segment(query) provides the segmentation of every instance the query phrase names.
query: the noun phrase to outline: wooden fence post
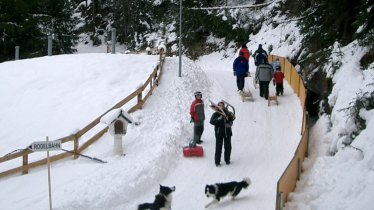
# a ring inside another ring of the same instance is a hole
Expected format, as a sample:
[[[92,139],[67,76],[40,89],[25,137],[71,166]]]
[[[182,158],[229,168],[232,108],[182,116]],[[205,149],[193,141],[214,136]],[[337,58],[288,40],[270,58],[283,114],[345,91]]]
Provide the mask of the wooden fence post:
[[[160,51],[160,55],[159,59],[160,63],[162,62],[162,58],[164,53],[164,48],[161,48]]]
[[[158,78],[157,80],[158,75],[158,71],[156,71],[153,79],[154,79],[154,82],[156,86],[160,85],[158,83]],[[160,70],[159,64],[157,67],[158,70]]]
[[[153,77],[150,81],[150,86],[151,96],[152,94],[153,90],[152,92],[153,82]]]
[[[77,159],[79,156],[79,142],[77,137],[75,135],[74,140],[74,155],[73,159]]]
[[[26,155],[23,155],[23,166],[27,166],[28,164],[28,154],[24,154]],[[26,169],[22,171],[22,174],[28,174],[28,169]]]
[[[297,171],[298,169],[297,176],[297,180],[300,180],[301,171],[302,167],[301,165],[302,163],[300,158],[298,158],[297,161],[298,161],[297,166],[298,164]]]
[[[139,109],[142,109],[143,103],[142,97],[142,93],[141,91],[138,95],[137,100],[138,106],[139,104]]]

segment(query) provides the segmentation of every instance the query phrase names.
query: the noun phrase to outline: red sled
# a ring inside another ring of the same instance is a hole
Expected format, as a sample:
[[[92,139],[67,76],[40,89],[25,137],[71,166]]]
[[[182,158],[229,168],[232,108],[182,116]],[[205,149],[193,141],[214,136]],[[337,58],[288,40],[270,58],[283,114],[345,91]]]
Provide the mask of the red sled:
[[[197,146],[193,147],[186,146],[184,147],[183,148],[183,155],[186,157],[191,157],[195,156],[198,157],[202,157],[204,154],[203,148],[201,146]]]

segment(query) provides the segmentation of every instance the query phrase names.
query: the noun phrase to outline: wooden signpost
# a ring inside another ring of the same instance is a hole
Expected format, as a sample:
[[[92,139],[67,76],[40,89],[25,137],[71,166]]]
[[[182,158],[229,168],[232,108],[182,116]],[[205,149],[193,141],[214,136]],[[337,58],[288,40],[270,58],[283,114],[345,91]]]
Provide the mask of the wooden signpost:
[[[49,150],[61,150],[61,141],[59,140],[53,141],[49,141],[48,135],[46,138],[46,141],[33,142],[30,146],[29,148],[34,152],[47,151],[47,156],[48,174],[48,180],[49,198],[49,209],[52,210],[52,205],[51,186],[50,165]]]

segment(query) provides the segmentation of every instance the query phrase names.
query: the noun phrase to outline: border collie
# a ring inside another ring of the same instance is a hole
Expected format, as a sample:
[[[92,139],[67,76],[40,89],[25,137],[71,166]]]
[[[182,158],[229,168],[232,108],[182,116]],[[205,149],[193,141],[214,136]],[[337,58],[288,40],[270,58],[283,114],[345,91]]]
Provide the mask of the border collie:
[[[231,181],[233,182],[221,183],[217,183],[213,185],[206,185],[205,188],[205,193],[207,197],[212,197],[215,199],[208,204],[204,207],[206,208],[215,203],[219,203],[220,199],[230,194],[232,198],[233,201],[238,194],[239,194],[242,189],[243,188],[247,188],[251,183],[251,182],[250,178],[246,177],[241,182]]]
[[[138,210],[171,210],[172,193],[171,195],[171,193],[175,191],[175,186],[171,187],[165,186],[160,185],[160,189],[159,193],[155,196],[155,199],[153,203],[145,203],[141,204],[138,206]]]

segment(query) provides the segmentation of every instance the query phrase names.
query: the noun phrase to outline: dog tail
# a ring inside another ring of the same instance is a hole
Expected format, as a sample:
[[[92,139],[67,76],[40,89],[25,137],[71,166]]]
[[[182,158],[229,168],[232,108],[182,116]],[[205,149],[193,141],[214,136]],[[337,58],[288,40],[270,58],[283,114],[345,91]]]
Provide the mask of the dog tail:
[[[248,177],[246,177],[243,179],[244,180],[239,183],[241,184],[243,188],[247,188],[250,184],[251,186],[251,182],[252,183],[250,178]]]

